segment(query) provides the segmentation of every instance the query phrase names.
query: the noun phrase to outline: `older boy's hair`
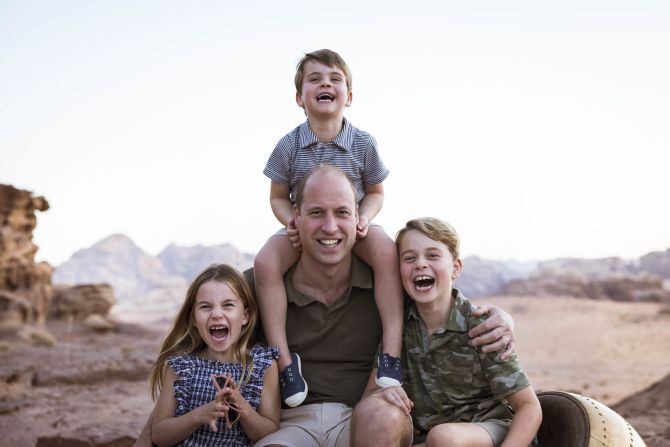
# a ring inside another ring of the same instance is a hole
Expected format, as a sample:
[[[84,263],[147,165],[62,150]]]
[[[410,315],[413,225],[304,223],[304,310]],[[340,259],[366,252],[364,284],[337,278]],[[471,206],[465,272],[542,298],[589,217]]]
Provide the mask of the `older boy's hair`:
[[[449,250],[454,260],[458,259],[460,255],[459,250],[460,240],[455,228],[448,223],[439,219],[432,217],[424,217],[411,220],[406,223],[405,227],[398,231],[396,238],[396,245],[399,246],[402,238],[407,231],[416,230],[422,233],[430,239],[443,243]]]
[[[304,67],[307,62],[312,61],[316,61],[324,64],[330,67],[336,67],[342,70],[345,75],[348,91],[352,91],[352,76],[349,68],[343,58],[337,53],[331,50],[325,49],[309,52],[301,59],[297,65],[294,81],[298,94],[302,94],[302,85],[304,74]]]
[[[347,180],[351,188],[355,203],[356,201],[356,189],[352,181],[343,170],[333,165],[322,163],[320,163],[309,170],[300,180],[296,186],[295,195],[295,206],[300,208],[303,200],[305,186],[309,178],[317,172],[326,173],[332,172],[340,174]]]

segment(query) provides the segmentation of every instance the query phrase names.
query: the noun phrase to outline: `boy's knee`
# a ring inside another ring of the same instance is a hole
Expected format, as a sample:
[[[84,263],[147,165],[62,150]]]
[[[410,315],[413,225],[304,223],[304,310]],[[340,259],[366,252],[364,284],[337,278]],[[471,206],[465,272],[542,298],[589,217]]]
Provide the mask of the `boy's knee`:
[[[458,437],[450,424],[443,424],[435,427],[428,432],[425,443],[426,447],[438,447],[446,445],[453,447],[459,447],[462,445],[459,435]]]

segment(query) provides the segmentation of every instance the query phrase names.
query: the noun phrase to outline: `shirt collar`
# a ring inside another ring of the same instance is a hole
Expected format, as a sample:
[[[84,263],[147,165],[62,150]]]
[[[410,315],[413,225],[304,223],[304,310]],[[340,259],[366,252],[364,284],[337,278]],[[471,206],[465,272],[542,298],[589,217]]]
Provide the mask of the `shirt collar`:
[[[363,289],[373,289],[373,278],[371,268],[356,256],[352,254],[352,260],[350,286]],[[284,283],[288,301],[296,304],[299,306],[305,306],[315,301],[314,297],[306,295],[294,288],[291,280],[297,264],[296,262],[289,270],[284,277]]]
[[[343,117],[343,125],[341,130],[333,141],[332,143],[345,150],[350,151],[353,145],[354,135],[353,126]],[[299,127],[298,137],[299,139],[298,144],[299,148],[305,148],[315,145],[320,142],[311,129],[307,120]]]
[[[467,332],[467,308],[465,299],[458,288],[452,288],[452,297],[454,300],[451,308],[449,317],[444,325],[440,327],[437,332],[451,331],[452,332]],[[413,319],[417,321],[421,321],[421,319],[414,301],[410,298],[406,318],[407,323],[408,322]]]

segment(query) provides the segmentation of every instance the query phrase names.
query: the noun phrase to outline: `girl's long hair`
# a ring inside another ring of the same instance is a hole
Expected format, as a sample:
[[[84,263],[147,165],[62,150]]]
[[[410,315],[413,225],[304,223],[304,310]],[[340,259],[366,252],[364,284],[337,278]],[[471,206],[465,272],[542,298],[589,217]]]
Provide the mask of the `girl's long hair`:
[[[200,287],[205,283],[212,281],[222,282],[229,286],[232,290],[241,300],[248,315],[248,323],[242,327],[239,339],[232,346],[233,361],[242,364],[242,373],[239,388],[243,387],[244,378],[248,376],[247,368],[250,364],[248,357],[249,351],[249,344],[254,332],[258,317],[258,309],[256,301],[243,275],[233,267],[223,264],[215,264],[202,271],[190,285],[184,302],[176,317],[174,322],[161,347],[160,353],[152,368],[150,375],[150,389],[152,400],[156,400],[163,386],[167,360],[175,355],[196,353],[203,349],[206,345],[200,336],[195,324],[194,313],[196,296]]]

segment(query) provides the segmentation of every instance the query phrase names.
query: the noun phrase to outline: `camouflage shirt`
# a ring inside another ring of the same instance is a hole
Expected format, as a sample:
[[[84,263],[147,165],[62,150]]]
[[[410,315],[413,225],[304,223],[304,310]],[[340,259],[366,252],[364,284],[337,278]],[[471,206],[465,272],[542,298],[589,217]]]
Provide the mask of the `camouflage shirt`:
[[[503,362],[497,359],[498,353],[482,353],[468,345],[469,338],[467,332],[486,318],[475,317],[470,314],[474,306],[457,289],[453,289],[451,312],[446,324],[429,336],[413,301],[409,300],[405,315],[402,358],[404,373],[404,387],[414,404],[412,415],[415,427],[424,433],[436,425],[448,422],[478,422],[493,418],[497,419],[504,415],[511,420],[512,414],[500,403],[506,396],[529,386],[529,382],[515,355]]]

